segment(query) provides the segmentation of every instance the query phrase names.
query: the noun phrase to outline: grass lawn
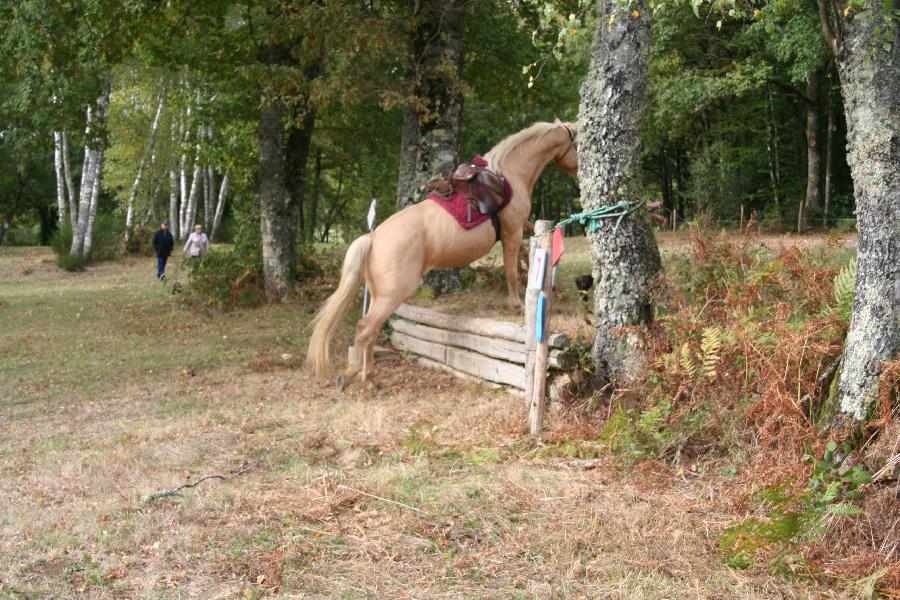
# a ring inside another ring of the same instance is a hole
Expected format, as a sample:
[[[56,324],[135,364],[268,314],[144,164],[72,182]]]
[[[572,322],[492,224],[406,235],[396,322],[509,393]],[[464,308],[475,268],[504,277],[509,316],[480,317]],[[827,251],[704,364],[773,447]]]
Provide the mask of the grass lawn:
[[[338,394],[328,382],[313,380],[299,366],[313,305],[289,304],[221,314],[180,305],[168,286],[156,283],[154,259],[127,259],[68,274],[58,270],[48,249],[0,249],[0,569],[0,598],[571,598],[662,599],[841,598],[850,596],[817,582],[732,569],[721,562],[719,532],[742,518],[728,497],[729,477],[716,468],[689,474],[653,460],[628,465],[611,457],[574,463],[568,455],[563,417],[551,413],[545,441],[528,439],[521,399],[418,368],[397,355],[379,361],[376,387]],[[584,242],[571,240],[563,280],[590,269]],[[479,308],[504,312],[501,276],[485,269],[489,286]],[[143,497],[213,474],[224,476],[149,502]],[[577,328],[579,301],[571,290],[559,306]],[[663,238],[663,254],[679,252],[681,240]],[[346,347],[350,322],[335,347]],[[452,308],[453,298],[432,301]]]

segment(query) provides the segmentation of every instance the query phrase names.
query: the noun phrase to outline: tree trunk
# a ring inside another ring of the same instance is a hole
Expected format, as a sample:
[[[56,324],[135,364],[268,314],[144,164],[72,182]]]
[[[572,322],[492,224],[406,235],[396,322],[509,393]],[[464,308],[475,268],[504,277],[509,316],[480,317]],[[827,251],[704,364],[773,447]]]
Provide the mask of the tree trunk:
[[[322,151],[320,150],[316,153],[315,162],[315,169],[313,181],[313,192],[311,196],[311,200],[309,214],[306,239],[310,241],[314,241],[317,224],[317,216],[319,200],[321,189],[322,163]]]
[[[95,118],[101,132],[104,128],[107,116],[110,92],[107,87],[103,92],[98,100],[96,114],[88,108],[88,124],[86,130],[87,143],[85,153],[85,168],[87,172],[82,172],[82,185],[79,191],[80,195],[77,230],[73,231],[73,239],[70,251],[72,255],[87,258],[90,252],[93,225],[96,212],[100,188],[100,180],[103,168],[104,148],[104,139],[94,139],[91,130],[92,122]]]
[[[802,233],[806,228],[806,217],[808,212],[818,210],[820,202],[820,157],[818,145],[818,132],[819,126],[818,117],[819,92],[821,77],[821,71],[817,68],[809,76],[807,88],[806,138],[807,146],[807,179],[806,196],[798,211],[798,233]]]
[[[75,191],[73,185],[69,157],[68,138],[66,130],[63,130],[61,134],[62,148],[62,158],[64,170],[64,176],[68,198],[69,216],[70,222],[74,228],[77,219],[77,202],[75,196]]]
[[[579,115],[579,172],[583,209],[588,210],[625,201],[636,203],[640,201],[640,131],[645,102],[648,55],[650,44],[650,12],[643,0],[626,7],[611,0],[599,0],[599,14],[588,76],[582,88]],[[600,219],[596,230],[589,237],[596,286],[594,311],[596,331],[593,348],[594,359],[614,381],[622,383],[636,377],[644,361],[640,336],[632,330],[623,334],[619,328],[642,326],[651,323],[654,311],[648,287],[662,270],[659,251],[649,223],[638,214],[630,214],[617,223],[616,219]]]
[[[419,139],[418,128],[418,114],[413,106],[408,106],[404,111],[404,116],[401,134],[401,149],[400,153],[397,195],[397,211],[401,210],[421,200],[420,188],[421,184],[416,178],[416,162]]]
[[[178,176],[174,168],[169,170],[169,214],[168,218],[169,222],[170,230],[174,239],[179,239],[179,221],[178,209],[179,189]]]
[[[326,214],[319,240],[322,244],[328,241],[329,233],[335,217],[343,207],[341,200],[343,189],[345,166],[342,164],[339,170],[337,190],[334,199],[329,208]]]
[[[182,236],[185,238],[192,232],[194,227],[197,208],[197,196],[202,178],[200,161],[199,159],[200,147],[199,142],[197,143],[192,180],[188,197],[186,201],[182,203],[187,205],[184,211],[184,219],[182,225]]]
[[[5,217],[5,221],[8,226],[12,225],[14,219],[23,196],[26,185],[30,176],[31,170],[29,166],[22,167],[21,165],[17,165],[15,179],[16,177],[16,193],[11,208]],[[0,243],[1,245],[7,232],[7,228],[0,227]]]
[[[822,226],[824,230],[828,227],[832,186],[833,150],[833,142],[835,126],[834,117],[832,72],[830,68],[829,71],[827,97],[827,121],[826,144],[825,173],[825,177],[823,195],[823,205]]]
[[[229,174],[227,171],[224,175],[220,185],[214,219],[213,218],[210,241],[216,240],[218,232],[223,214],[229,185]]]
[[[94,164],[95,152],[87,142],[84,149],[84,154],[79,191],[79,198],[76,218],[72,225],[73,232],[70,254],[76,256],[82,256],[83,252],[85,231],[87,227],[87,217],[90,207],[90,194],[92,187],[92,178],[95,172]],[[93,111],[89,105],[86,115],[87,124],[85,131],[86,140],[90,140]]]
[[[294,214],[285,181],[286,177],[284,131],[285,106],[280,98],[264,94],[260,111],[258,134],[260,165],[259,170],[259,187],[263,266],[266,294],[270,301],[283,301],[287,300],[288,286],[294,267],[296,234]]]
[[[398,210],[423,199],[424,184],[437,176],[448,176],[459,162],[459,138],[463,100],[461,85],[463,60],[463,42],[465,11],[464,2],[457,0],[446,2],[438,0],[427,0],[422,3],[412,34],[413,55],[409,75],[416,104],[405,112],[401,156],[401,171],[398,189]]]
[[[823,29],[831,47],[835,50],[845,109],[848,137],[848,161],[853,179],[859,240],[853,309],[845,346],[838,389],[840,411],[855,420],[863,420],[872,408],[878,393],[878,379],[882,362],[892,359],[900,350],[900,200],[900,100],[900,43],[883,43],[884,32],[900,33],[896,20],[882,13],[880,1],[866,0],[861,11],[854,11],[845,19],[842,39],[837,40],[831,35],[826,18],[822,20]]]
[[[56,181],[57,199],[57,219],[58,227],[62,228],[66,218],[67,206],[62,155],[62,137],[61,132],[56,131],[54,134],[54,161]]]
[[[315,109],[304,101],[300,106],[305,112],[299,127],[295,126],[289,129],[287,143],[287,188],[290,195],[291,211],[291,225],[294,229],[294,237],[299,232],[305,239],[307,228],[307,219],[305,201],[307,166],[316,119]],[[318,76],[320,69],[320,65],[316,65],[307,70],[306,75],[310,80]],[[313,214],[311,221],[315,219]]]
[[[104,149],[101,147],[94,165],[95,171],[92,181],[92,187],[90,195],[90,205],[88,217],[88,223],[85,232],[83,247],[82,256],[89,257],[92,249],[92,238],[93,230],[99,199],[99,195],[101,188],[101,184],[104,160]]]
[[[204,187],[204,197],[205,201],[204,208],[204,231],[211,231],[210,229],[213,217],[213,198],[215,191],[215,183],[213,167],[208,164],[205,170]]]
[[[459,135],[463,110],[462,79],[464,26],[466,9],[464,0],[426,0],[420,4],[412,36],[412,62],[409,68],[409,79],[412,83],[415,106],[407,109],[404,117],[403,138],[401,144],[401,171],[398,183],[398,210],[423,199],[425,194],[424,184],[437,177],[448,177],[459,162]],[[424,283],[439,293],[457,290],[462,287],[458,269],[433,270],[425,276]]]
[[[190,234],[187,230],[186,215],[188,195],[187,176],[186,168],[187,164],[187,157],[186,152],[182,152],[180,159],[179,170],[180,195],[179,200],[180,204],[179,209],[179,233],[180,239],[184,239]],[[190,140],[190,122],[191,108],[189,105],[186,110],[186,115],[184,120],[181,125],[181,137],[182,143],[185,147]]]
[[[168,173],[169,183],[169,209],[168,213],[169,229],[174,239],[179,239],[179,182],[176,170],[177,165],[174,152],[170,157]],[[176,128],[176,120],[173,115],[170,132],[170,140],[173,147],[177,147],[177,142],[180,138]]]
[[[779,191],[780,189],[780,173],[778,147],[778,133],[774,118],[774,111],[772,98],[771,85],[767,90],[768,124],[767,128],[768,140],[767,146],[770,170],[770,175],[773,193],[773,198],[780,226],[781,212],[781,207]]]
[[[134,204],[142,178],[147,158],[153,155],[157,131],[158,130],[160,117],[164,107],[165,99],[165,89],[160,95],[155,115],[152,121],[147,144],[147,148],[142,155],[135,177],[133,181],[126,208],[126,218],[124,238],[127,244],[133,224]]]

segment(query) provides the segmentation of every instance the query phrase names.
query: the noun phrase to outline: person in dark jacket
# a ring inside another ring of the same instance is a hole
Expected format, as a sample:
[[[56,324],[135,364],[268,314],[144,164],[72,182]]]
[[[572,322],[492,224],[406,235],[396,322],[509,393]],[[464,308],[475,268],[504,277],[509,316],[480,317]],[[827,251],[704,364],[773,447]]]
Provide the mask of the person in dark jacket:
[[[165,280],[165,270],[167,261],[173,250],[175,244],[174,239],[169,229],[169,221],[162,221],[160,228],[155,234],[153,240],[153,244],[156,252],[158,272],[157,276],[160,281]]]

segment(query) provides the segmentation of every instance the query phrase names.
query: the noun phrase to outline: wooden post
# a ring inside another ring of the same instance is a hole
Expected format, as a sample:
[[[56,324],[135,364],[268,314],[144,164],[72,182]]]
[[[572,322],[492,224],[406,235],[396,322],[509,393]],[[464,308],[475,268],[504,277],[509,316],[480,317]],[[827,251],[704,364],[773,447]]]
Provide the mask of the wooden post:
[[[743,234],[744,232],[744,222],[745,208],[743,204],[741,204],[740,207],[740,233]]]
[[[546,377],[549,352],[548,338],[549,314],[552,297],[551,289],[552,277],[552,268],[549,262],[552,255],[552,235],[549,221],[540,220],[535,223],[535,233],[531,243],[530,270],[536,268],[534,264],[535,249],[545,250],[541,288],[526,289],[526,385],[525,394],[529,412],[529,428],[532,435],[539,434],[542,428],[546,395]],[[538,299],[542,292],[544,296],[543,317],[543,338],[540,343],[536,342],[536,327],[538,315]]]

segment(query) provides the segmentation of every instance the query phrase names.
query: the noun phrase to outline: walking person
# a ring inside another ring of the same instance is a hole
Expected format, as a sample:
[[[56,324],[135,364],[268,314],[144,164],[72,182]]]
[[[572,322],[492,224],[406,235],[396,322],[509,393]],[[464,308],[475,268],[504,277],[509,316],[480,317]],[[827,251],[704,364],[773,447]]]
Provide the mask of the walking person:
[[[189,254],[195,262],[208,252],[209,242],[206,234],[202,232],[202,226],[198,224],[194,226],[194,232],[190,234],[184,247],[184,253]]]
[[[169,225],[168,221],[164,221],[160,224],[160,228],[155,234],[153,238],[153,244],[157,258],[157,278],[161,281],[165,279],[166,263],[174,248],[175,244],[174,238],[169,230]]]

